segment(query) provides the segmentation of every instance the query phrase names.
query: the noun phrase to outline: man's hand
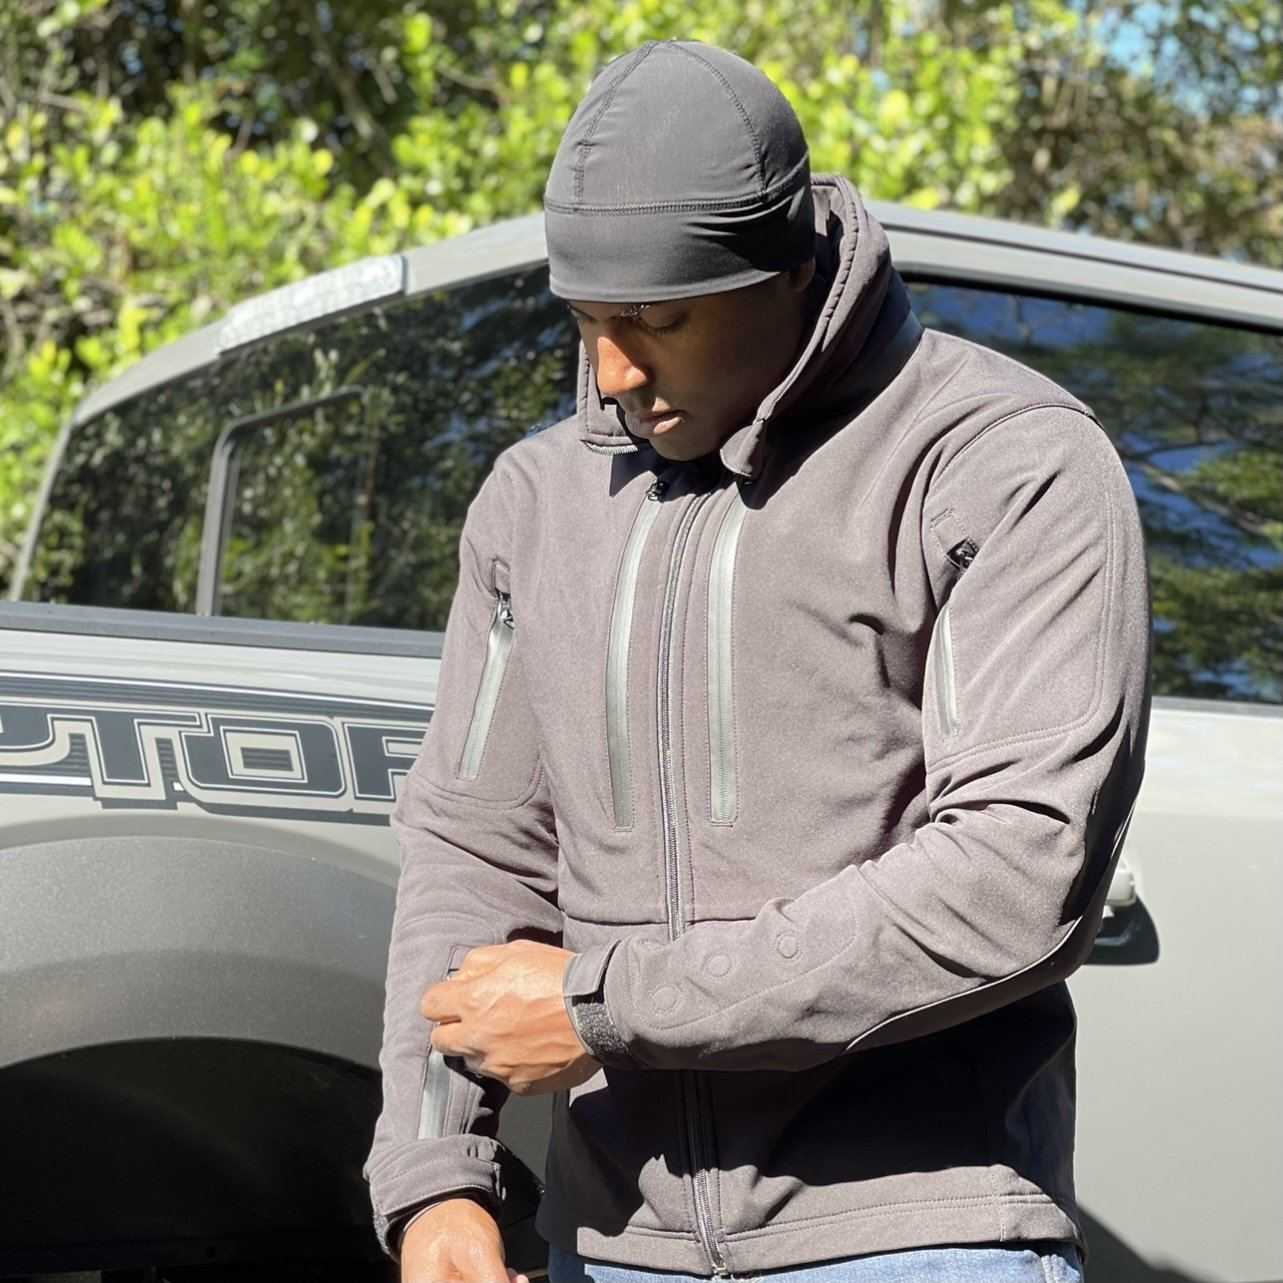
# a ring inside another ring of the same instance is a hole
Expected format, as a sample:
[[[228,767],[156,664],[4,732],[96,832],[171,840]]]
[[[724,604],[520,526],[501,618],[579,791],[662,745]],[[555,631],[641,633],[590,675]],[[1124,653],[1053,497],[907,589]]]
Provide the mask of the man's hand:
[[[426,989],[419,1009],[427,1019],[438,1022],[432,1034],[432,1047],[444,1055],[462,1058],[472,1071],[502,1081],[517,1095],[546,1094],[581,1084],[601,1068],[580,1042],[566,1011],[563,995],[563,977],[573,952],[529,941],[515,941],[510,944],[471,949],[457,972],[449,979]]]
[[[400,1283],[529,1283],[528,1277],[506,1267],[501,1233],[495,1220],[482,1206],[469,1198],[445,1199],[417,1217],[402,1237]]]

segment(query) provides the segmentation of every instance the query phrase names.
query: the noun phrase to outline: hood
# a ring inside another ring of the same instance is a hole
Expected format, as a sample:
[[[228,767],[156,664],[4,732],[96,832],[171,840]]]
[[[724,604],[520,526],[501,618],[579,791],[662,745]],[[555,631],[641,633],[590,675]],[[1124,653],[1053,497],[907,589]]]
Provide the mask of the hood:
[[[798,360],[778,385],[762,400],[752,420],[733,432],[719,449],[721,461],[733,473],[750,479],[759,472],[768,447],[767,427],[786,424],[796,409],[810,421],[856,408],[887,381],[904,357],[904,343],[894,342],[911,310],[907,291],[893,267],[885,231],[869,213],[854,186],[842,177],[818,176],[811,182],[816,228],[816,290],[823,294]],[[616,403],[601,397],[581,344],[578,386],[578,416],[581,440],[592,449],[612,453],[644,451],[655,455],[658,464],[669,466],[649,443],[628,433]]]

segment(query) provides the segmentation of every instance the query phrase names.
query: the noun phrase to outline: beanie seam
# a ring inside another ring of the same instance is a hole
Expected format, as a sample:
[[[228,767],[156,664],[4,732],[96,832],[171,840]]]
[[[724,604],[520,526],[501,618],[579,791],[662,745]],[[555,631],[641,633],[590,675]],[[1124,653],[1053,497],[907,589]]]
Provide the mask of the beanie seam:
[[[765,199],[767,194],[764,155],[760,139],[748,113],[729,81],[712,63],[681,44],[673,42],[672,47],[705,67],[723,87],[739,114],[752,143],[759,180],[759,199]]]
[[[576,205],[582,200],[584,184],[584,173],[588,152],[591,147],[596,130],[622,84],[645,60],[657,46],[657,42],[651,42],[643,47],[626,69],[615,79],[589,124],[584,137],[578,145],[574,176],[574,201]]]
[[[595,215],[624,215],[654,213],[677,213],[711,211],[726,211],[741,208],[748,212],[766,212],[759,209],[761,202],[770,203],[785,195],[791,195],[805,183],[798,175],[809,176],[809,151],[804,153],[793,169],[774,185],[756,197],[739,196],[700,200],[654,202],[625,205],[587,205],[578,200],[570,203],[548,199],[545,194],[544,208],[555,213]]]

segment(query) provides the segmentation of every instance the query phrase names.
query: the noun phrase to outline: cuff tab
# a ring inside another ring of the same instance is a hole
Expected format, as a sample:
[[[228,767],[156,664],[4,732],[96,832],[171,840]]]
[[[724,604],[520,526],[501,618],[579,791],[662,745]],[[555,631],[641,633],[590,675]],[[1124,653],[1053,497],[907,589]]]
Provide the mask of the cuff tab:
[[[567,967],[563,981],[563,993],[566,998],[578,998],[587,997],[601,992],[607,967],[614,951],[621,942],[613,941],[604,945],[596,946],[573,957]]]

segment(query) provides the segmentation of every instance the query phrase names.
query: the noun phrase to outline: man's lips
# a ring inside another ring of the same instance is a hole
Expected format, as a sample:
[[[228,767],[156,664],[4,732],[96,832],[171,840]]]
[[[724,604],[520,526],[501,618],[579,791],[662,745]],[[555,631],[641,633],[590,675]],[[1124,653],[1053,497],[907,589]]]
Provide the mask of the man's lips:
[[[665,423],[670,420],[674,420],[682,415],[682,411],[675,409],[670,409],[659,412],[652,412],[642,415],[633,415],[634,421],[642,427],[653,429]]]

